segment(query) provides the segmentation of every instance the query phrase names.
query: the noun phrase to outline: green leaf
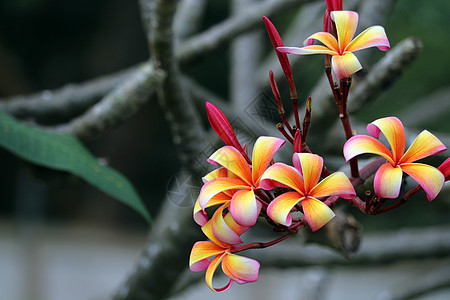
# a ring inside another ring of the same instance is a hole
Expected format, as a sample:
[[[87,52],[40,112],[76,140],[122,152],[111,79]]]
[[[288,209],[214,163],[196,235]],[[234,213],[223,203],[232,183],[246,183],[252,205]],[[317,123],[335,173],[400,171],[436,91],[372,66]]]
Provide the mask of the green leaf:
[[[53,169],[68,172],[78,176],[107,194],[113,197],[134,209],[150,224],[151,218],[141,199],[129,181],[121,174],[115,170],[99,163],[97,159],[73,136],[52,133],[35,128],[22,123],[7,114],[0,112],[0,146],[10,151],[14,154],[32,163]]]

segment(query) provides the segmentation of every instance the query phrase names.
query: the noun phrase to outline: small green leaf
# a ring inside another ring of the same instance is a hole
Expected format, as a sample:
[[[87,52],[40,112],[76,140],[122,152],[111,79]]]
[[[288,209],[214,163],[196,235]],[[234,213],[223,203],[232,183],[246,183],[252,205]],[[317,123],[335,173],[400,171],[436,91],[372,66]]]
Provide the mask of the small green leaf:
[[[150,224],[151,218],[142,201],[129,181],[121,174],[115,170],[99,163],[97,159],[73,136],[52,133],[29,126],[18,121],[12,117],[0,111],[0,146],[10,151],[14,154],[32,163],[42,166],[57,170],[69,172],[80,177],[107,194],[117,199],[137,211]]]

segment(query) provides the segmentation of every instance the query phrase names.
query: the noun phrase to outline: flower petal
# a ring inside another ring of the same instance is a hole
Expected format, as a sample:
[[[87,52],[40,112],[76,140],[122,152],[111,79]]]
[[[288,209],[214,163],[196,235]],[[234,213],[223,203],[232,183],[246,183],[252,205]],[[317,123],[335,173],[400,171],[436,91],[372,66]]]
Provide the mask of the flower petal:
[[[240,225],[249,227],[255,225],[256,222],[259,215],[259,211],[256,199],[253,190],[240,190],[234,194],[230,204],[230,212],[234,220]]]
[[[205,279],[206,283],[210,289],[216,292],[221,292],[225,291],[230,288],[233,282],[230,278],[230,280],[227,285],[223,286],[225,287],[219,288],[217,289],[213,287],[212,282],[213,276],[218,266],[222,261],[222,260],[229,254],[225,253],[219,256],[216,256],[210,264],[207,270],[205,275]]]
[[[234,132],[229,122],[223,113],[215,106],[212,103],[206,102],[206,107],[208,119],[213,129],[216,133],[223,141],[226,145],[233,146],[237,149],[242,153],[243,151],[242,147],[238,141]]]
[[[252,175],[253,183],[255,187],[259,187],[259,182],[262,175],[278,149],[286,142],[281,139],[273,137],[267,137],[263,136],[258,138],[254,145],[252,159]]]
[[[222,260],[222,269],[225,274],[238,284],[242,284],[250,282],[254,282],[258,280],[258,274],[260,266],[259,262],[253,259],[233,254],[229,254]]]
[[[198,272],[202,271],[207,268],[210,262],[207,258],[223,253],[226,250],[212,242],[208,241],[200,241],[195,243],[192,249],[190,256],[190,260],[189,265],[192,272]]]
[[[333,11],[342,10],[343,5],[343,1],[341,0],[325,0],[328,11]]]
[[[269,167],[264,173],[261,178],[260,185],[263,189],[269,190],[275,187],[287,187],[291,188],[295,190],[302,195],[304,194],[304,184],[299,173],[299,171],[292,167],[283,163],[276,163]]]
[[[308,46],[310,42],[309,43],[310,39],[315,39],[321,42],[325,46],[329,49],[337,53],[339,50],[338,42],[335,37],[331,34],[327,32],[319,32],[314,34],[307,38],[304,42],[304,46]]]
[[[342,55],[336,55],[332,56],[332,69],[335,76],[339,80],[343,78],[348,77],[360,70],[362,67],[358,59],[352,52],[346,52]]]
[[[352,158],[358,155],[366,153],[370,153],[379,155],[385,158],[394,165],[393,157],[392,159],[392,154],[386,146],[385,146],[379,141],[369,136],[363,135],[357,135],[350,138],[345,144],[343,150],[344,156],[347,162]]]
[[[385,163],[378,169],[375,175],[374,182],[374,188],[375,194],[381,197],[386,198],[397,198],[399,195],[401,185],[402,177],[402,169],[398,166],[394,167],[389,163]]]
[[[244,226],[242,226],[237,223],[236,222],[233,218],[231,214],[232,213],[229,213],[225,215],[224,219],[226,223],[234,232],[240,236],[250,227]]]
[[[376,46],[382,51],[386,51],[390,49],[390,45],[384,29],[382,26],[373,26],[368,28],[362,32],[354,39],[350,43],[345,50],[346,51],[352,52]]]
[[[224,249],[230,248],[229,247],[229,245],[220,241],[214,234],[211,224],[212,223],[210,219],[206,224],[201,227],[202,232],[204,233],[206,237],[212,241],[212,242],[221,247]]]
[[[437,169],[431,166],[425,164],[417,163],[405,163],[400,165],[401,169],[419,183],[419,185],[423,188],[427,195],[428,200],[431,201],[436,197],[442,188],[444,184],[445,179],[443,174]]]
[[[271,202],[267,208],[267,213],[270,218],[274,221],[278,223],[286,226],[290,226],[292,222],[292,218],[290,214],[291,209],[301,200],[302,195],[296,192],[288,192],[282,194],[276,198]]]
[[[248,185],[252,185],[251,172],[250,168],[244,157],[242,155],[236,148],[229,146],[224,146],[216,151],[209,157],[208,162],[215,164],[219,164],[221,165],[236,175],[241,179],[247,183]]]
[[[443,143],[435,136],[428,131],[424,130],[419,134],[411,145],[401,158],[400,163],[410,163],[423,158],[443,152],[447,149]]]
[[[450,158],[447,158],[438,168],[438,170],[442,172],[444,176],[446,181],[450,179]]]
[[[300,169],[303,179],[304,183],[305,193],[309,193],[314,186],[318,183],[322,171],[323,163],[323,159],[319,155],[308,153],[294,153],[293,158],[294,164],[299,171]]]
[[[288,58],[286,54],[278,51],[276,51],[277,56],[286,78],[287,78],[291,93],[291,96],[294,96],[296,99],[296,91],[293,79],[291,67]],[[275,27],[272,23],[267,17],[263,16],[263,19],[268,33],[273,46],[275,50],[279,47],[284,46],[281,38]]]
[[[353,199],[356,195],[354,188],[347,176],[342,172],[335,172],[325,178],[310,191],[310,196],[317,198],[325,196],[338,195],[343,198],[348,199]]]
[[[229,245],[234,245],[242,243],[242,241],[239,235],[231,229],[225,221],[223,215],[223,211],[227,206],[223,205],[215,211],[214,215],[211,219],[211,228],[215,237],[222,242]]]
[[[204,183],[213,179],[224,177],[228,177],[228,171],[226,168],[222,167],[221,167],[217,169],[216,169],[205,175],[202,179]]]
[[[306,46],[301,48],[295,47],[278,47],[277,49],[279,52],[293,54],[301,55],[320,54],[338,55],[338,53],[324,46],[320,45],[313,45],[309,46]]]
[[[199,201],[198,198],[194,206],[193,215],[194,220],[198,225],[202,226],[208,221],[206,212],[200,207]],[[205,209],[209,207],[217,205],[222,204],[231,200],[230,196],[223,193],[219,193],[210,199],[208,203],[206,204]]]
[[[302,201],[302,207],[307,221],[312,231],[316,231],[322,227],[332,219],[335,215],[333,211],[325,204],[323,202],[311,197],[308,197]]]
[[[352,40],[357,28],[358,20],[358,13],[351,11],[333,11],[330,13],[331,19],[335,22],[337,33],[337,38],[339,45],[340,53],[343,53],[347,46]]]
[[[393,157],[392,158],[395,163],[399,162],[400,159],[403,155],[405,150],[405,133],[404,128],[402,122],[398,118],[394,117],[386,117],[384,118],[378,119],[367,125],[367,130],[369,134],[378,139],[381,131],[383,133],[390,145]]]
[[[248,189],[248,185],[243,181],[239,179],[231,178],[216,178],[204,184],[200,192],[198,199],[200,207],[204,210],[209,201],[216,195],[221,192],[233,189]]]

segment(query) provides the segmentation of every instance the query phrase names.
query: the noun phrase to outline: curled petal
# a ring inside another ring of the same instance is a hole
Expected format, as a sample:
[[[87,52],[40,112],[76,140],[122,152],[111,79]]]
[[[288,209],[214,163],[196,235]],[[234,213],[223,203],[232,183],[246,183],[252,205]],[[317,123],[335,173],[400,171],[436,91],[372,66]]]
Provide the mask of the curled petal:
[[[346,51],[352,52],[372,47],[377,46],[381,51],[386,51],[390,49],[390,44],[386,35],[384,28],[380,26],[373,26],[368,28],[362,32],[354,39],[350,43],[345,50]]]
[[[293,207],[302,199],[302,195],[296,192],[288,192],[279,196],[272,201],[269,205],[267,209],[267,213],[270,218],[274,221],[278,223],[286,226],[290,226],[292,222],[292,218],[290,212]]]
[[[336,39],[333,35],[327,32],[319,32],[314,34],[307,38],[304,42],[304,46],[310,46],[309,42],[311,39],[320,41],[321,43],[329,49],[334,51],[337,52],[339,51],[338,41]]]
[[[242,147],[238,141],[234,132],[230,124],[224,114],[215,106],[212,103],[206,102],[206,107],[208,119],[213,129],[219,137],[223,140],[225,144],[233,146],[242,152],[243,151]]]
[[[251,175],[251,171],[249,166],[245,159],[240,152],[233,147],[229,146],[224,146],[216,151],[209,157],[208,162],[215,164],[219,164],[221,165],[236,175],[241,179],[247,183],[248,185],[252,185]]]
[[[316,231],[322,227],[332,219],[335,215],[333,211],[324,203],[312,197],[308,197],[302,201],[302,205],[305,216],[308,223],[312,231]]]
[[[295,47],[279,47],[276,49],[280,52],[285,53],[302,55],[317,54],[321,54],[338,55],[338,52],[335,51],[324,46],[318,45],[313,45],[309,46],[306,46],[301,48]]]
[[[273,137],[267,137],[263,136],[258,138],[254,145],[252,159],[252,176],[253,182],[255,187],[259,187],[259,182],[262,175],[278,149],[286,142],[281,139]]]
[[[222,192],[234,189],[248,189],[248,185],[243,181],[239,179],[231,178],[216,178],[204,184],[200,192],[198,199],[200,207],[204,210],[211,199],[218,194]]]
[[[386,146],[385,146],[379,141],[369,136],[363,135],[357,135],[349,139],[345,144],[343,150],[344,156],[347,162],[352,158],[358,155],[366,153],[370,153],[379,155],[387,159],[391,164],[395,164],[392,157],[392,154]]]
[[[293,156],[294,165],[300,170],[303,178],[305,191],[308,194],[314,186],[318,183],[322,171],[323,163],[323,159],[319,155],[308,153],[295,153]]]
[[[205,183],[213,179],[224,177],[228,177],[228,171],[226,168],[222,167],[219,168],[214,170],[202,177],[202,181]]]
[[[348,77],[360,70],[362,67],[358,59],[352,52],[346,52],[342,55],[336,55],[332,56],[332,69],[337,79],[339,80],[343,78]]]
[[[249,227],[255,225],[259,214],[260,209],[258,209],[258,205],[253,190],[240,190],[234,194],[230,204],[230,212],[234,220],[240,225]]]
[[[236,222],[233,218],[231,214],[232,213],[229,213],[225,215],[224,219],[226,223],[234,232],[240,236],[246,231],[249,227],[239,225]]]
[[[401,169],[419,183],[419,185],[423,188],[427,195],[428,200],[431,201],[436,197],[442,188],[444,184],[445,179],[443,174],[437,169],[431,166],[425,164],[417,163],[405,163],[401,165]]]
[[[335,172],[324,179],[311,190],[310,195],[317,198],[325,196],[338,195],[343,198],[348,199],[353,199],[356,195],[354,188],[350,181],[347,177],[343,172]]]
[[[356,30],[358,22],[358,13],[351,11],[332,11],[330,14],[332,20],[335,22],[337,31],[337,38],[339,45],[340,52],[343,53],[343,52],[347,46],[352,40]]]
[[[304,184],[299,171],[294,168],[283,163],[276,163],[269,167],[264,173],[261,178],[260,185],[263,189],[269,190],[275,187],[287,187],[291,188],[295,190],[299,193],[303,195],[304,193]]]
[[[402,122],[398,118],[394,117],[386,117],[384,118],[378,119],[367,125],[367,130],[369,134],[378,139],[381,131],[383,133],[390,145],[393,157],[394,162],[397,163],[403,155],[405,150],[405,133],[404,128]]]
[[[206,212],[200,207],[199,201],[198,198],[194,206],[193,215],[194,220],[198,225],[203,226],[208,221]],[[225,203],[230,201],[231,200],[230,196],[223,193],[219,193],[210,199],[208,203],[206,204],[205,209],[209,207]]]
[[[230,248],[229,247],[229,245],[220,241],[214,234],[211,224],[212,222],[210,219],[206,224],[201,227],[202,232],[204,233],[207,238],[220,247],[221,247],[224,249]]]
[[[226,206],[222,206],[218,208],[211,219],[211,228],[215,237],[222,242],[229,245],[234,245],[242,243],[240,236],[225,222],[223,215],[223,211]]]
[[[218,266],[222,261],[222,260],[229,254],[225,253],[223,254],[215,257],[210,264],[207,270],[205,275],[205,279],[206,283],[210,289],[216,292],[221,292],[225,291],[231,287],[233,280],[232,282],[231,278],[227,285],[223,287],[218,289],[214,288],[212,282],[213,276]]]
[[[450,158],[447,158],[438,168],[438,169],[444,176],[446,181],[450,179]]]
[[[229,254],[222,260],[222,269],[225,274],[232,280],[238,283],[238,284],[242,284],[250,282],[254,282],[258,280],[258,274],[260,266],[259,262],[253,259],[233,254]]]
[[[386,198],[397,198],[399,195],[401,185],[402,177],[402,169],[398,166],[394,167],[389,163],[384,163],[378,170],[375,175],[374,180],[374,188],[375,194],[381,197]]]
[[[190,260],[189,265],[192,272],[198,272],[202,271],[207,268],[210,262],[208,259],[209,257],[217,255],[223,253],[225,250],[219,246],[212,242],[208,241],[200,241],[195,243],[192,249],[190,256]]]
[[[447,149],[443,143],[435,136],[428,131],[424,130],[419,134],[411,145],[401,158],[400,163],[410,163],[423,158],[443,152]]]

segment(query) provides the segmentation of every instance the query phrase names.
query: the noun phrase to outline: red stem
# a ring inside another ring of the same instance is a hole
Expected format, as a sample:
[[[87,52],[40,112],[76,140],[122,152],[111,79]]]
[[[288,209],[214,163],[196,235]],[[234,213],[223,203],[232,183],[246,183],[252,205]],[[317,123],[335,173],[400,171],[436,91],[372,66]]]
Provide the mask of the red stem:
[[[392,205],[387,207],[383,209],[378,210],[373,214],[376,215],[381,214],[392,210],[404,204],[415,194],[422,190],[422,188],[420,185],[416,187],[407,192],[402,199]]]
[[[290,143],[293,144],[294,142],[293,138],[290,136],[289,135],[286,131],[281,123],[278,123],[277,126],[277,128]]]

